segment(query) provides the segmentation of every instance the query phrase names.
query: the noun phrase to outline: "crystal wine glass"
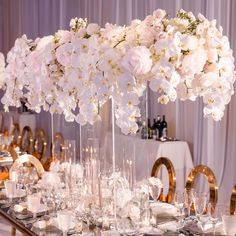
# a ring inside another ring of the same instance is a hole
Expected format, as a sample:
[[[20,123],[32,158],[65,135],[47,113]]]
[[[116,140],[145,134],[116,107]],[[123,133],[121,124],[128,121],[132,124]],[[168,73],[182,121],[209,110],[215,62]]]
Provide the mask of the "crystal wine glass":
[[[6,192],[6,195],[10,200],[11,203],[14,196],[15,196],[16,190],[16,182],[11,180],[6,180],[4,183],[5,188]]]
[[[194,200],[194,203],[196,215],[201,224],[202,229],[204,229],[206,223],[209,221],[209,217],[207,205],[207,194],[205,193],[196,193],[193,200]]]
[[[218,222],[220,215],[220,210],[218,206],[213,206],[210,202],[208,205],[208,209],[209,219],[211,222],[213,226],[213,233],[215,236],[215,231],[216,223]]]
[[[57,212],[57,216],[58,224],[61,231],[62,229],[63,235],[64,236],[66,236],[68,231],[70,228],[71,223],[72,219],[72,213],[66,210],[62,210],[64,211],[59,211]]]
[[[27,198],[28,208],[33,214],[33,219],[36,219],[37,217],[37,213],[39,210],[40,209],[41,195],[40,193],[35,193],[37,194],[28,195]]]
[[[176,194],[175,192],[174,201],[174,205],[177,207],[179,211],[178,222],[182,227],[184,223],[184,216],[185,200],[185,194],[183,193],[177,192]]]

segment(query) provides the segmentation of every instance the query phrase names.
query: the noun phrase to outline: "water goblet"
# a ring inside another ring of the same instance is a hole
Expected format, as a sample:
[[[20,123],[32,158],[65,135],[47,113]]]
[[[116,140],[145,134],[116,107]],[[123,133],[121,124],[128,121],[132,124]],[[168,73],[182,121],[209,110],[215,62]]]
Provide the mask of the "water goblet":
[[[6,192],[6,196],[10,199],[10,202],[12,202],[12,198],[15,196],[16,192],[16,182],[11,180],[6,180],[4,183],[5,188]]]
[[[234,236],[236,235],[236,215],[231,215],[229,206],[224,204],[222,205],[218,205],[218,212],[219,220],[223,222],[223,228],[225,232],[225,235]]]
[[[63,232],[63,236],[66,236],[69,229],[70,229],[71,223],[73,216],[72,218],[72,213],[66,210],[62,210],[64,211],[58,211],[57,213],[57,217],[59,228]]]
[[[209,220],[210,217],[209,217],[207,205],[207,194],[203,193],[196,193],[193,200],[194,202],[195,212],[198,219],[201,224],[201,228],[204,230],[205,225]]]
[[[176,194],[175,192],[174,200],[174,204],[178,209],[179,210],[178,221],[179,225],[182,226],[184,225],[184,217],[185,213],[184,215],[185,201],[185,195],[186,194],[177,192]]]
[[[194,196],[195,194],[194,189],[190,189],[190,190],[185,189],[184,192],[185,204],[185,208],[187,211],[186,213],[188,217],[191,216],[192,211],[193,209],[194,202],[193,198],[194,200]]]
[[[28,195],[27,197],[27,201],[29,212],[30,210],[33,214],[33,219],[36,219],[37,217],[37,212],[39,211],[40,207],[41,198],[41,194],[37,193],[36,194]]]
[[[236,215],[224,214],[222,215],[223,227],[224,229],[226,234],[230,236],[232,236],[236,235]]]
[[[219,219],[220,211],[218,206],[213,206],[210,202],[208,205],[208,209],[209,219],[211,222],[213,226],[213,233],[215,236],[215,231],[216,223],[217,223]]]

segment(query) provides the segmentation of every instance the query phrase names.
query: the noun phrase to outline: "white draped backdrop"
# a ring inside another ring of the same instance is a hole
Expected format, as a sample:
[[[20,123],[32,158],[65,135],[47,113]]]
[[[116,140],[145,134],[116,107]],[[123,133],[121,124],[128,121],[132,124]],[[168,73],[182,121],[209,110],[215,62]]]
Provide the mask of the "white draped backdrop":
[[[200,12],[210,19],[217,19],[218,24],[222,26],[225,34],[229,37],[232,49],[236,52],[236,32],[234,29],[234,23],[236,23],[236,16],[234,13],[236,9],[236,1],[232,0],[167,0],[77,0],[0,0],[0,51],[6,54],[8,50],[12,47],[15,39],[25,33],[30,38],[34,38],[50,34],[52,34],[59,29],[68,29],[69,22],[72,17],[78,17],[87,18],[89,22],[95,22],[103,25],[107,22],[121,24],[129,24],[131,20],[137,18],[142,19],[147,15],[151,13],[158,8],[165,9],[172,17],[180,9],[191,11],[196,15]],[[158,114],[165,114],[170,125],[170,134],[188,142],[190,146],[195,164],[205,164],[212,168],[217,177],[220,193],[220,200],[223,202],[229,199],[234,184],[236,184],[236,131],[236,98],[234,95],[231,102],[227,107],[222,121],[218,122],[203,118],[203,108],[202,101],[198,99],[195,103],[189,102],[178,102],[163,106],[157,104],[157,100],[154,93],[150,92],[149,101],[150,106],[149,111],[150,118],[154,118]],[[54,119],[55,130],[59,130],[63,132],[66,138],[73,138],[78,137],[78,124],[67,124],[62,117],[57,115]],[[50,134],[50,115],[44,112],[37,116],[37,127],[44,127]]]

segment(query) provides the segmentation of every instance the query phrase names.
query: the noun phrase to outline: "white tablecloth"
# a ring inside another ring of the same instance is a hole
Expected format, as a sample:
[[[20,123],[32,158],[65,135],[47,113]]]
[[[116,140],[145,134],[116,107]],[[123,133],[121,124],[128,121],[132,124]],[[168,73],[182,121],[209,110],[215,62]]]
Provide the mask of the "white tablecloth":
[[[120,169],[124,168],[124,164],[127,160],[131,160],[135,164],[136,168],[134,169],[136,178],[136,182],[140,180],[151,175],[151,171],[152,167],[156,160],[160,157],[166,157],[170,159],[175,169],[176,175],[177,191],[183,191],[187,177],[190,171],[193,167],[193,163],[190,151],[187,142],[183,141],[160,142],[155,140],[144,140],[139,137],[126,136],[121,134],[116,134],[115,138],[115,142],[116,164]],[[111,163],[112,157],[112,137],[110,133],[106,136],[105,145],[106,155]],[[162,167],[161,175],[166,191],[168,188],[168,180],[167,171]]]

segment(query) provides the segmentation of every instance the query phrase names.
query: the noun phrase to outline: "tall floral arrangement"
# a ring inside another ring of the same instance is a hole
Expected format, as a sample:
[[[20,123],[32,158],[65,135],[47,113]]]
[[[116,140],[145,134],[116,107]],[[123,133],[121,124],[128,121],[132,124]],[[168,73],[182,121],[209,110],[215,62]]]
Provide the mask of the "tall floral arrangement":
[[[215,20],[210,21],[200,14],[196,18],[191,12],[179,11],[176,17],[170,19],[166,17],[166,12],[159,9],[142,21],[134,19],[129,26],[119,26],[106,23],[105,28],[93,23],[88,24],[86,20],[74,18],[70,21],[70,31],[60,30],[52,36],[48,36],[34,40],[29,40],[25,35],[17,39],[14,46],[7,55],[7,65],[4,69],[4,74],[6,89],[2,102],[6,110],[11,106],[20,106],[20,98],[27,98],[27,107],[38,112],[42,109],[64,114],[67,121],[76,121],[82,125],[88,123],[93,124],[96,120],[101,119],[99,110],[110,98],[114,98],[115,106],[116,123],[125,134],[137,132],[136,118],[140,116],[139,100],[148,83],[151,89],[159,94],[158,101],[163,104],[179,99],[184,100],[189,99],[193,101],[198,97],[203,97],[205,116],[211,116],[216,120],[220,120],[224,113],[225,106],[229,103],[233,90],[233,84],[235,80],[234,61],[227,36],[223,36],[221,27],[217,28]]]

